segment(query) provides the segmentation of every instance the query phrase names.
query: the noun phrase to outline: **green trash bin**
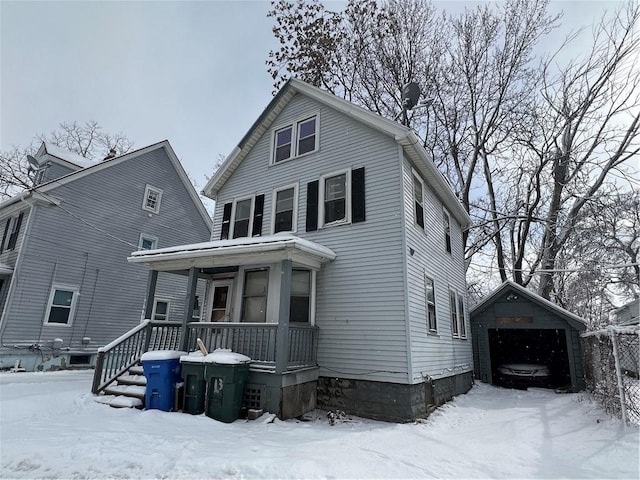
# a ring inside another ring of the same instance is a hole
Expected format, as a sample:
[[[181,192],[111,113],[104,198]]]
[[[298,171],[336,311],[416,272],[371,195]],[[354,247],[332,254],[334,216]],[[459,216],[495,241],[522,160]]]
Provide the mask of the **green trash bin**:
[[[248,380],[250,361],[249,357],[226,350],[217,350],[205,357],[206,398],[205,413],[208,417],[226,423],[230,423],[236,420],[239,416],[242,405],[245,384]]]
[[[180,358],[180,362],[182,366],[181,373],[184,384],[183,395],[183,413],[187,413],[195,415],[202,414],[205,410],[205,403],[206,385],[204,356],[189,355]]]

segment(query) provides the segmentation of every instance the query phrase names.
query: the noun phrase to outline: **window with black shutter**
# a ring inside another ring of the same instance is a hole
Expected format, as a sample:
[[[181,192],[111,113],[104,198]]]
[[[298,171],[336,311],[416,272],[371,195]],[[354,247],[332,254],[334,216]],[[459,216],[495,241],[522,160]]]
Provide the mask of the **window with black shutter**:
[[[351,175],[352,203],[352,223],[364,222],[366,220],[365,207],[365,171],[364,167],[353,170]]]
[[[315,231],[318,227],[318,209],[319,181],[318,180],[307,183],[307,194],[306,217],[306,231]]]
[[[7,249],[12,250],[15,248],[23,219],[24,213],[20,213],[17,218],[13,223],[13,227],[10,235],[8,240]]]
[[[223,218],[222,222],[220,239],[222,240],[230,238],[229,237],[231,213],[233,203],[226,203],[223,208]]]
[[[255,198],[255,202],[253,218],[252,232],[252,236],[256,237],[262,235],[263,214],[264,204],[264,195],[257,195]]]

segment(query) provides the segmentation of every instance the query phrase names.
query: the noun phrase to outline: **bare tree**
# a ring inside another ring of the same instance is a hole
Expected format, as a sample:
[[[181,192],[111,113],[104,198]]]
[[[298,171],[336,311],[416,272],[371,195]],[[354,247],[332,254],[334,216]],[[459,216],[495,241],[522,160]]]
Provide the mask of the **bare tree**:
[[[0,199],[8,198],[21,190],[31,188],[33,184],[29,171],[29,166],[26,160],[27,155],[34,155],[42,142],[47,142],[88,159],[99,160],[105,157],[114,148],[118,156],[133,150],[133,142],[122,133],[115,134],[104,132],[101,126],[95,121],[88,121],[83,124],[77,122],[67,123],[62,123],[48,135],[42,134],[37,135],[27,147],[14,146],[11,150],[0,152]]]

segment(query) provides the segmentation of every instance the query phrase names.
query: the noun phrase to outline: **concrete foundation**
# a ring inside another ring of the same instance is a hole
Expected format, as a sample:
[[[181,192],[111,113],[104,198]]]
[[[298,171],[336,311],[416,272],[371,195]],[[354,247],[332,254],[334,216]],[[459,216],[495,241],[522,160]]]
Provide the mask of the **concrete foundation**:
[[[317,407],[326,410],[341,410],[348,414],[384,421],[395,422],[407,422],[426,417],[438,406],[443,404],[457,395],[465,393],[470,389],[473,383],[473,372],[465,373],[413,385],[324,377],[318,378]]]

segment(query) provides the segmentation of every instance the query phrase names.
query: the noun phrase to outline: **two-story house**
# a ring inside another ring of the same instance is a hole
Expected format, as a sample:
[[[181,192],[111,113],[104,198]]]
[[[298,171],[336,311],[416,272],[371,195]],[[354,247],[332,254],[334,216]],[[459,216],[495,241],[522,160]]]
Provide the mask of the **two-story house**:
[[[253,358],[245,399],[249,407],[259,407],[285,418],[296,417],[318,406],[382,420],[404,421],[427,415],[434,407],[471,388],[473,364],[469,331],[462,233],[471,220],[413,131],[294,78],[284,85],[203,190],[205,194],[216,201],[212,242],[133,253],[129,261],[149,266],[151,278],[159,272],[189,272],[190,280],[204,279],[209,282],[203,322],[184,321],[183,348],[194,349],[196,338],[202,338],[208,348],[227,347]]]
[[[20,368],[32,371],[94,364],[97,349],[140,323],[145,308],[147,269],[126,262],[131,251],[206,240],[211,236],[211,220],[169,143],[164,141],[121,156],[110,155],[101,162],[93,162],[44,142],[36,155],[30,159],[34,177],[34,188],[0,203],[0,368],[15,367],[18,360]],[[158,280],[155,298],[150,299],[153,318],[159,320],[182,318],[187,283],[185,278],[167,274]]]

